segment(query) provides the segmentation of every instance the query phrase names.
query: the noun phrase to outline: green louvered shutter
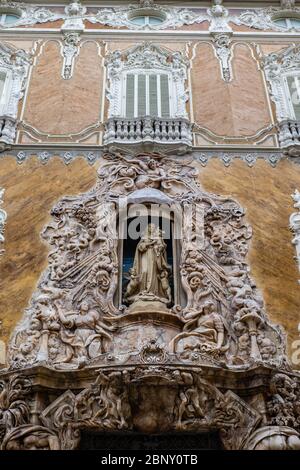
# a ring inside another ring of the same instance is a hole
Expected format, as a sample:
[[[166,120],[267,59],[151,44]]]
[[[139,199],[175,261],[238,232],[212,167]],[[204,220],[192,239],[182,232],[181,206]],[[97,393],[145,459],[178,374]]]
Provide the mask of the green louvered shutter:
[[[291,102],[294,110],[295,116],[297,120],[300,120],[300,97],[299,93],[300,87],[300,76],[288,76],[287,79],[288,86],[290,94]]]
[[[161,97],[160,95],[161,103],[161,116],[162,118],[166,118],[170,117],[170,105],[169,90],[169,86],[168,75],[164,74],[163,74],[161,75],[160,76],[160,85]]]
[[[135,116],[134,115],[134,78],[135,78],[133,74],[127,74],[126,81],[126,117],[130,118]]]
[[[156,117],[158,116],[158,103],[157,84],[158,76],[156,75],[150,75],[149,78],[149,112],[151,116]]]
[[[146,75],[144,75],[140,74],[139,76],[138,74],[138,94],[137,98],[138,102],[138,116],[145,116],[146,114]]]

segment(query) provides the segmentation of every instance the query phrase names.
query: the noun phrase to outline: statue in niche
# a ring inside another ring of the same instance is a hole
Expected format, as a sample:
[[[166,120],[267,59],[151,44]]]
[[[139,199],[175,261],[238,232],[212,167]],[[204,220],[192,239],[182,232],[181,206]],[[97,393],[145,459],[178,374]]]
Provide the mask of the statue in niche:
[[[223,319],[219,313],[217,313],[214,302],[210,301],[206,301],[200,309],[192,311],[186,314],[184,318],[186,322],[183,329],[183,332],[177,335],[172,341],[173,351],[176,352],[179,341],[183,340],[183,354],[188,357],[191,352],[205,352],[217,355],[226,351],[228,347],[225,343],[225,327]]]
[[[73,349],[79,365],[84,366],[88,359],[93,359],[104,352],[103,339],[112,340],[112,336],[105,330],[113,329],[100,321],[99,314],[96,310],[91,308],[88,302],[84,300],[81,304],[79,312],[70,312],[64,313],[61,308],[58,308],[59,319],[64,327],[60,333],[61,340],[66,344],[71,346]]]
[[[130,271],[130,280],[125,293],[125,299],[130,305],[138,300],[151,301],[158,301],[168,305],[171,301],[171,290],[169,282],[169,276],[170,268],[167,263],[167,255],[166,250],[167,246],[162,237],[162,230],[158,228],[155,224],[149,224],[146,229],[139,242],[136,249],[133,266]]]

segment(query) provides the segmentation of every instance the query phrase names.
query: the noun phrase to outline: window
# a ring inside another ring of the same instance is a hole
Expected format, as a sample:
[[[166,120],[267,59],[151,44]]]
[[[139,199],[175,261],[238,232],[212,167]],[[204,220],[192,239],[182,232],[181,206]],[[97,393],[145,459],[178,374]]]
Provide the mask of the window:
[[[277,18],[279,19],[274,19],[273,22],[279,26],[284,27],[282,28],[289,29],[296,28],[296,29],[300,28],[300,18]]]
[[[286,85],[288,89],[288,99],[290,106],[290,111],[291,117],[292,117],[297,120],[300,120],[300,74],[296,74],[298,75],[290,75],[285,77],[286,83]]]
[[[6,25],[10,25],[16,23],[19,19],[20,18],[18,15],[10,13],[0,13],[0,24],[1,26]]]
[[[124,106],[125,110],[124,115],[129,118],[135,117],[152,116],[165,118],[170,117],[169,74],[162,73],[144,72],[142,73],[127,73],[125,76],[126,85],[125,101]]]
[[[161,17],[151,15],[147,16],[137,15],[139,16],[137,16],[130,18],[130,22],[137,25],[144,26],[149,26],[149,25],[153,26],[161,24],[164,22],[164,19],[160,18]]]

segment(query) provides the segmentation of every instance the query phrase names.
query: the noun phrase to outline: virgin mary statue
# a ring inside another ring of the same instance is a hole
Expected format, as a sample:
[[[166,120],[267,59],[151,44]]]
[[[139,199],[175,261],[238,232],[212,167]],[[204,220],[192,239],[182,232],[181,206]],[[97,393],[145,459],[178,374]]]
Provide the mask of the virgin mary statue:
[[[146,229],[139,242],[136,249],[133,266],[130,270],[130,280],[125,293],[125,300],[130,304],[138,300],[142,300],[147,301],[151,300],[158,301],[168,304],[171,302],[171,291],[169,281],[169,274],[170,268],[167,263],[166,250],[167,246],[163,239],[161,230],[154,224],[149,224]]]

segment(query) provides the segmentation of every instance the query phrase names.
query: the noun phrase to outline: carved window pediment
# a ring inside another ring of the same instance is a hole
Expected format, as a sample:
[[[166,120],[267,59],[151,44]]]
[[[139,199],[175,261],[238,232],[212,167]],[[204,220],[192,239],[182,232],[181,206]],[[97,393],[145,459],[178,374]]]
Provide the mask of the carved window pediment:
[[[144,93],[147,101],[152,94],[158,103],[153,103],[152,113],[150,104],[147,108],[147,112],[137,112],[133,113],[135,116],[152,115],[159,117],[164,114],[157,109],[159,102],[166,106],[169,100],[169,113],[171,117],[187,117],[185,106],[187,98],[187,92],[185,88],[185,83],[187,76],[187,60],[180,52],[171,52],[152,43],[145,43],[136,46],[126,51],[122,51],[118,50],[111,53],[107,60],[107,64],[109,84],[107,96],[110,102],[109,117],[121,116],[126,117],[126,98],[128,101],[129,85],[128,75],[138,77],[133,79],[132,88],[132,92],[137,98],[139,90],[141,95],[143,91],[142,86],[148,91]],[[146,79],[139,80],[143,75]],[[165,95],[162,94],[165,88]]]

